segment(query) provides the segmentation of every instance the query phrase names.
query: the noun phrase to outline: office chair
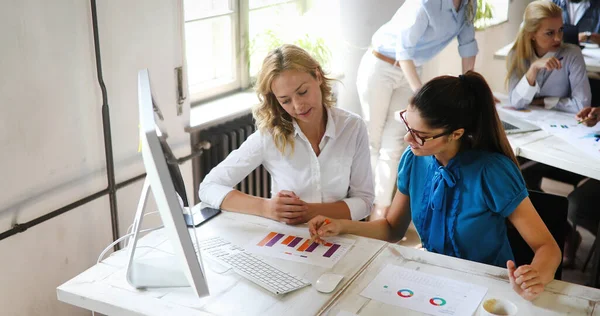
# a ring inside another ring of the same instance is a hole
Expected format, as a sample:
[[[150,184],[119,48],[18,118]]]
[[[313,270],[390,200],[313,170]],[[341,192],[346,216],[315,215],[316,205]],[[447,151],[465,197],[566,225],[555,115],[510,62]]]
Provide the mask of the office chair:
[[[577,25],[565,24],[563,26],[563,42],[573,44],[581,47],[579,41],[579,31]]]
[[[568,201],[566,197],[555,195],[533,190],[529,190],[529,198],[543,221],[559,246],[561,253],[561,262],[566,235],[566,230],[568,207]],[[513,225],[507,221],[507,234],[514,256],[516,265],[519,266],[532,263],[534,253]],[[562,276],[562,261],[555,274],[555,279],[561,280]]]
[[[591,286],[596,288],[600,288],[600,240],[598,239],[598,235],[597,235],[594,242],[591,250],[590,251],[590,255],[595,252],[594,260],[593,264],[592,279]],[[600,234],[600,226],[599,224],[598,230],[598,234]]]

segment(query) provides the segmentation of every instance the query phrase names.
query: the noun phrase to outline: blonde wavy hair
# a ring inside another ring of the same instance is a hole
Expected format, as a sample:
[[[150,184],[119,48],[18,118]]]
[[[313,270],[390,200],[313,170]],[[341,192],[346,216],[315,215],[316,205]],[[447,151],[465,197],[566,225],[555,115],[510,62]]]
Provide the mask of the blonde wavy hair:
[[[538,0],[530,3],[526,8],[523,17],[523,23],[517,35],[516,41],[511,49],[507,59],[507,75],[505,80],[506,84],[514,73],[519,79],[527,72],[528,68],[527,63],[533,59],[535,53],[532,35],[536,33],[539,29],[543,20],[549,18],[562,17],[562,9],[551,1],[543,0]]]
[[[321,66],[311,55],[301,48],[294,45],[285,44],[268,53],[263,62],[262,67],[257,77],[257,81],[255,87],[260,103],[252,109],[257,129],[263,132],[267,132],[271,134],[277,149],[283,154],[285,154],[285,150],[289,145],[292,153],[294,149],[294,132],[293,119],[281,106],[271,89],[272,82],[283,72],[287,70],[294,70],[309,73],[312,77],[316,79],[320,77],[322,81],[320,88],[322,96],[322,104],[327,108],[331,108],[335,103],[333,97],[331,84],[333,80],[325,76]]]

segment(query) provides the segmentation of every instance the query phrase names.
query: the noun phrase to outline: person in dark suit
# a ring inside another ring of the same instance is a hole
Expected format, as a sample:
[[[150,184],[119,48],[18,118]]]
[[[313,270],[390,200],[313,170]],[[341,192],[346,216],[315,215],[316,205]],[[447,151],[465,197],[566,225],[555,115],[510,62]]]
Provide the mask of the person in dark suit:
[[[588,42],[600,44],[600,0],[554,0],[552,1],[561,8],[563,12],[563,20],[565,24],[577,25],[579,31],[579,38],[580,42]]]

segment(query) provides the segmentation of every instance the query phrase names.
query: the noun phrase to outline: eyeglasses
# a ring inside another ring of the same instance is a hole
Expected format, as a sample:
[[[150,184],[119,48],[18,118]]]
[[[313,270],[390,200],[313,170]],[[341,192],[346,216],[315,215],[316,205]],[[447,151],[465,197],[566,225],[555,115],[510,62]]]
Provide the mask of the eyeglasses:
[[[430,137],[422,137],[415,133],[415,131],[409,127],[407,122],[404,116],[407,110],[404,110],[398,113],[403,122],[406,130],[410,133],[414,140],[421,146],[422,146],[428,141],[450,134],[451,133],[447,131]]]

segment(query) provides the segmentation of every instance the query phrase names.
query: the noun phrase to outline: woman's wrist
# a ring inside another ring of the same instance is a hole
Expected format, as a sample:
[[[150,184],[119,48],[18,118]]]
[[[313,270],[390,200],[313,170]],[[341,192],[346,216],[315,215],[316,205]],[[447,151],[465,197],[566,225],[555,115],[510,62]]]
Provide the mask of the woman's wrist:
[[[269,215],[269,210],[268,212],[270,199],[266,198],[261,198],[260,204],[260,208],[258,212],[258,215],[262,217],[271,218],[267,215]]]
[[[340,234],[351,234],[352,227],[350,227],[352,224],[352,220],[345,219],[341,219],[340,222]]]
[[[534,86],[538,71],[536,67],[532,65],[529,69],[525,75],[530,86]]]

